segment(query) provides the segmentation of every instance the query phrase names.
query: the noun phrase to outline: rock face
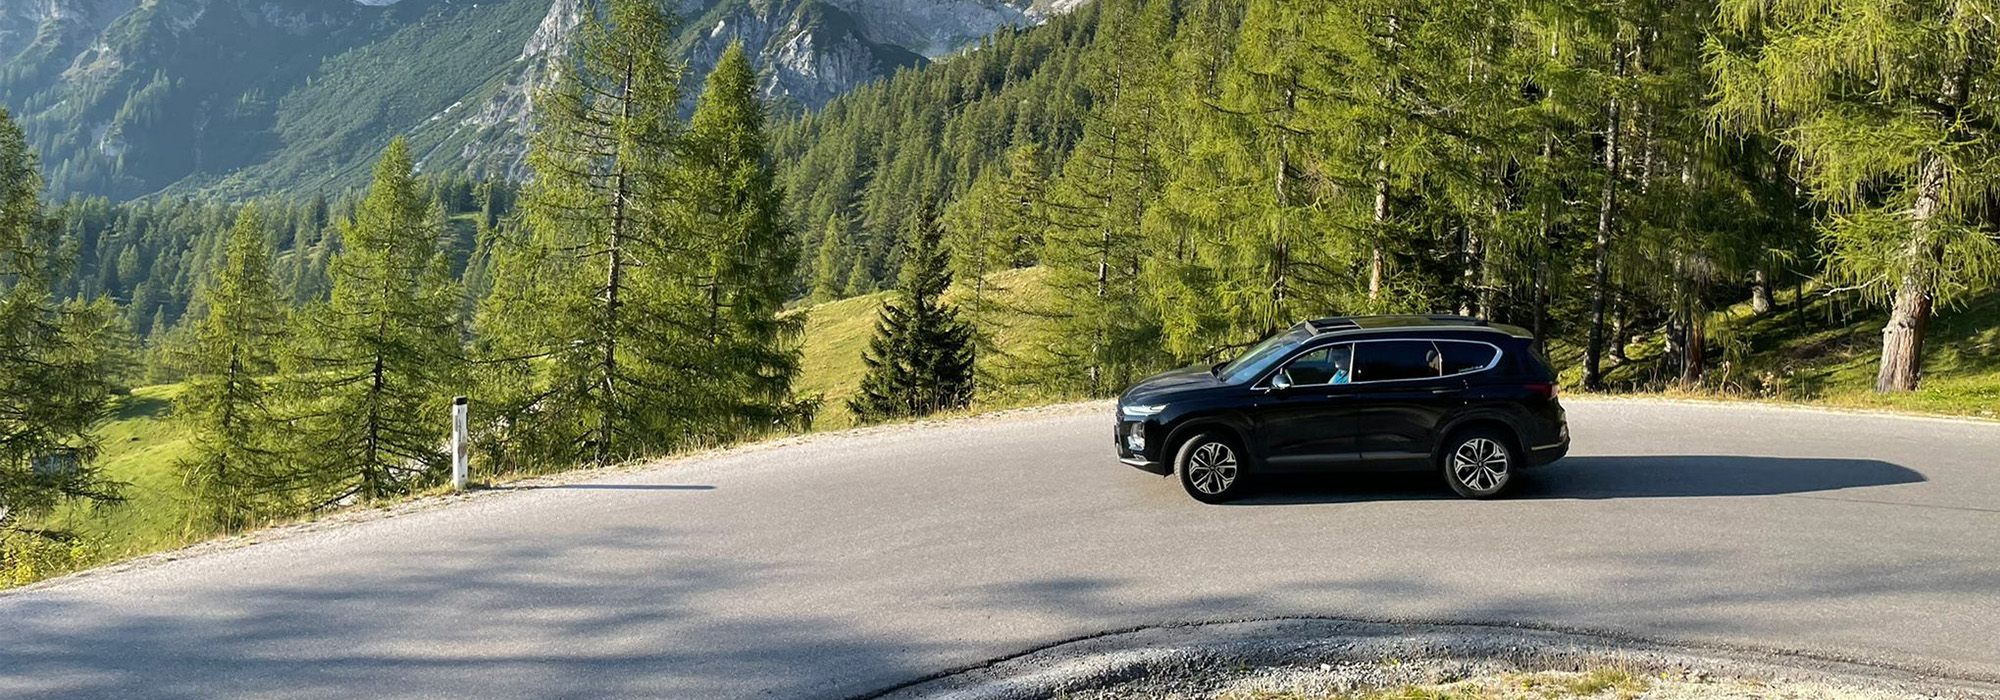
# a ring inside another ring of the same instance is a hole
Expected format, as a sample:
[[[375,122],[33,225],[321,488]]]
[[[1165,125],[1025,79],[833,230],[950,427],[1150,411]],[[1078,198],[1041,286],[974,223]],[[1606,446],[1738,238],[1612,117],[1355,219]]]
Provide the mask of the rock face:
[[[51,32],[43,40],[53,46],[57,42],[67,43],[94,36],[103,30],[112,20],[132,7],[134,0],[8,0],[0,5],[0,59],[11,58],[20,54],[34,44],[46,26]]]
[[[47,165],[52,195],[89,194],[125,199],[158,192],[218,189],[239,196],[357,185],[389,136],[408,135],[426,170],[520,177],[534,95],[547,81],[552,60],[566,54],[586,0],[0,0],[0,105],[12,110]],[[689,62],[689,97],[729,43],[742,40],[759,66],[764,92],[778,110],[813,109],[856,86],[961,50],[999,27],[1036,23],[1088,0],[657,0],[672,4],[684,20],[674,46]]]

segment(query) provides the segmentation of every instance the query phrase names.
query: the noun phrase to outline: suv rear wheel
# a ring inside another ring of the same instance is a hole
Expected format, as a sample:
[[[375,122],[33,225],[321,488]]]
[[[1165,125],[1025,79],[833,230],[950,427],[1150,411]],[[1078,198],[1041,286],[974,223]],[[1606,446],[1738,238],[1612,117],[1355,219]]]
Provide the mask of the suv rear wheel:
[[[1512,485],[1516,472],[1522,463],[1511,441],[1497,430],[1482,428],[1462,431],[1448,440],[1440,454],[1441,467],[1446,481],[1456,493],[1465,497],[1479,499],[1491,498],[1501,495]]]
[[[1207,503],[1223,503],[1243,494],[1243,454],[1236,442],[1225,435],[1212,432],[1203,432],[1186,441],[1177,452],[1175,464],[1185,491],[1197,500]]]

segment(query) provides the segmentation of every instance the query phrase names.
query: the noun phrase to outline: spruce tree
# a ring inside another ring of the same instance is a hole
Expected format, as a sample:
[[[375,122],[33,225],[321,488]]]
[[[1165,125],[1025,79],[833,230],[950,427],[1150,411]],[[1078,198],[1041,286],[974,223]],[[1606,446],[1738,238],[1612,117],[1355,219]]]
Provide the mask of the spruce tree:
[[[789,423],[802,416],[791,403],[791,383],[799,369],[798,339],[803,330],[804,316],[779,314],[792,289],[798,261],[798,242],[780,213],[782,200],[766,150],[765,109],[757,94],[757,78],[740,40],[729,45],[709,74],[680,147],[677,174],[679,195],[696,256],[689,271],[700,302],[697,367],[682,385],[702,401],[699,432],[710,440],[726,440]]]
[[[836,214],[828,217],[824,226],[815,259],[814,276],[810,290],[810,298],[816,302],[827,302],[846,296],[847,278],[851,273],[852,266],[853,244],[851,233],[851,223],[846,218]]]
[[[175,398],[174,415],[191,430],[194,454],[176,464],[199,515],[209,525],[226,530],[241,528],[262,515],[283,509],[271,496],[284,482],[287,464],[277,446],[272,384],[277,367],[277,348],[283,339],[285,319],[265,244],[265,223],[255,206],[244,205],[230,234],[226,256],[218,276],[204,289],[205,315],[193,324],[193,342],[186,350],[187,387]]]
[[[917,223],[909,233],[895,296],[881,309],[870,343],[862,358],[867,368],[858,395],[848,401],[848,407],[860,422],[874,422],[964,407],[970,403],[974,389],[974,358],[972,329],[958,318],[958,310],[941,299],[951,283],[948,254],[941,246],[941,233],[934,224]]]
[[[681,67],[671,50],[672,18],[649,0],[586,2],[574,51],[539,101],[528,161],[535,177],[520,195],[520,230],[504,230],[494,248],[493,289],[479,309],[477,325],[486,371],[482,381],[508,430],[502,457],[529,466],[590,461],[600,464],[670,448],[701,430],[701,400],[686,383],[705,369],[708,300],[694,285],[695,260],[708,254],[693,237],[691,216],[674,169],[683,127],[679,122]]]
[[[122,367],[116,312],[108,302],[58,304],[51,291],[54,281],[68,269],[54,235],[57,228],[45,215],[39,196],[43,182],[21,132],[5,109],[0,109],[0,437],[0,517],[0,540],[22,530],[60,504],[72,502],[116,502],[119,490],[91,464],[99,448],[93,430],[107,415],[113,399],[113,380]],[[12,563],[0,560],[0,571]]]
[[[291,377],[289,449],[300,459],[299,485],[314,498],[307,506],[320,507],[357,500],[368,501],[415,490],[440,481],[450,466],[442,449],[448,429],[447,406],[462,387],[459,313],[462,292],[449,277],[449,264],[438,248],[445,233],[442,209],[423,198],[406,143],[397,138],[377,164],[368,194],[341,228],[343,246],[330,262],[331,297],[303,310],[285,368]]]

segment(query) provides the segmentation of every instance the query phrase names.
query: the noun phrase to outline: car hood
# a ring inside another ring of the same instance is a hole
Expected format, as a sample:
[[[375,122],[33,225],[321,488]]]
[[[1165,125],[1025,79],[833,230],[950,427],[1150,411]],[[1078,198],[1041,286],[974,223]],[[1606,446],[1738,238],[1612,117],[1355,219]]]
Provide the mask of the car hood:
[[[1120,398],[1120,405],[1153,403],[1176,395],[1224,386],[1213,374],[1208,366],[1191,366],[1159,374],[1137,382],[1125,391]]]

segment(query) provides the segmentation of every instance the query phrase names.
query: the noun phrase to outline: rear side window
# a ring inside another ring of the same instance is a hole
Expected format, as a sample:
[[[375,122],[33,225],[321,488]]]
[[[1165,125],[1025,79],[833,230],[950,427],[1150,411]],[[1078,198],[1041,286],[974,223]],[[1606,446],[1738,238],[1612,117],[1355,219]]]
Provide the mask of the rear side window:
[[[1440,377],[1443,373],[1444,361],[1432,342],[1426,340],[1390,341],[1358,343],[1355,350],[1355,382],[1388,381]]]
[[[1484,343],[1458,342],[1441,340],[1434,343],[1442,356],[1443,364],[1443,374],[1449,376],[1482,370],[1492,364],[1498,351],[1495,347]]]

